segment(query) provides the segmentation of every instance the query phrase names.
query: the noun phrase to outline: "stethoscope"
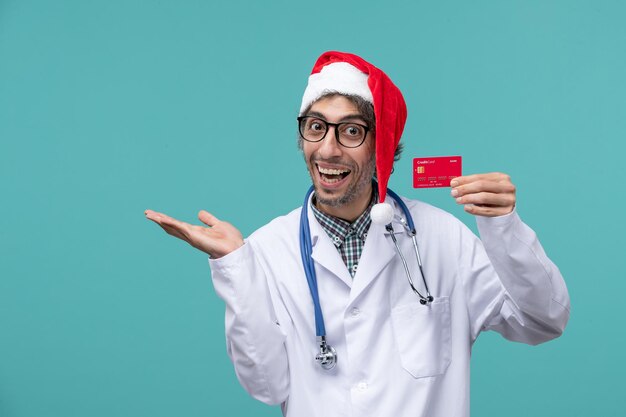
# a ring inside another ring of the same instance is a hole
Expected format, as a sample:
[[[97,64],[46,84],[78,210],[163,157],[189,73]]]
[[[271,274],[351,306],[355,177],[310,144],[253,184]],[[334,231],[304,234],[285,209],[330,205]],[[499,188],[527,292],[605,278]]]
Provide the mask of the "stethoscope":
[[[337,360],[336,350],[326,342],[326,335],[324,321],[319,298],[316,274],[313,260],[311,256],[312,252],[312,246],[308,216],[308,209],[309,199],[314,189],[312,185],[305,196],[301,212],[300,227],[300,247],[302,262],[313,302],[314,306],[316,334],[319,345],[319,350],[314,359],[324,370],[329,370],[335,367]],[[396,202],[402,210],[404,217],[394,216],[394,220],[398,221],[404,228],[412,240],[420,273],[426,292],[425,296],[417,290],[412,279],[406,260],[401,251],[391,222],[385,226],[390,235],[397,253],[401,259],[410,287],[419,298],[420,304],[427,305],[434,300],[428,288],[424,274],[416,237],[416,231],[411,214],[407,206],[395,192],[388,188],[387,192]]]

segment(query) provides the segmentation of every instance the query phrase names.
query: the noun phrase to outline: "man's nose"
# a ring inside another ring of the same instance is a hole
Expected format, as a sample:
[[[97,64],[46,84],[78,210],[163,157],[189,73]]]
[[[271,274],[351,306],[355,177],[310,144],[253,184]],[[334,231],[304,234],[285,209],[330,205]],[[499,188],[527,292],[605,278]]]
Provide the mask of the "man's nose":
[[[329,126],[325,137],[321,142],[320,147],[318,151],[323,158],[329,158],[329,157],[341,155],[342,152],[341,147],[337,139],[336,132],[336,126]]]

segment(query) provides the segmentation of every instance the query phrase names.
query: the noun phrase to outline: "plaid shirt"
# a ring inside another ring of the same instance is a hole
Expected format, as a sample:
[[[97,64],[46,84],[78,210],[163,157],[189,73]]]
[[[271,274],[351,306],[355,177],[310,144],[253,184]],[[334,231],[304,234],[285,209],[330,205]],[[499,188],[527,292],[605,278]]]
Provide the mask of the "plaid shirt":
[[[324,213],[315,207],[315,195],[311,201],[311,207],[316,218],[333,242],[340,254],[352,277],[355,275],[371,222],[370,213],[372,207],[377,199],[377,194],[375,189],[374,194],[368,206],[362,214],[352,223],[342,219]]]

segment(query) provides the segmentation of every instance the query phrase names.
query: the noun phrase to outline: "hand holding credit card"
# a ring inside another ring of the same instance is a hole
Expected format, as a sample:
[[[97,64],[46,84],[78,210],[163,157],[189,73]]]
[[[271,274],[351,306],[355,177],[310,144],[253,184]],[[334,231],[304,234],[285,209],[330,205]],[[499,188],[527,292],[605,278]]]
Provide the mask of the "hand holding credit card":
[[[413,188],[419,188],[449,187],[451,180],[462,175],[462,156],[441,156],[439,157],[413,158]]]

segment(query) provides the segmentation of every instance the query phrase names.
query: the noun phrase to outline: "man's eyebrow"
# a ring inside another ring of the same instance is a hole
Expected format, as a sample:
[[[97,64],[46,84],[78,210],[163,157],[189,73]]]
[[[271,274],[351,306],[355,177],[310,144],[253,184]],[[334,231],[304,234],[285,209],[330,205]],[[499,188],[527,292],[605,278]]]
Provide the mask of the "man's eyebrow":
[[[354,114],[349,114],[342,117],[338,122],[339,123],[351,120],[357,119],[365,124],[366,122],[364,118],[361,114],[357,113]],[[318,118],[320,118],[327,121],[327,119],[325,115],[321,113],[315,111],[311,111],[306,114],[306,116],[320,117]]]

